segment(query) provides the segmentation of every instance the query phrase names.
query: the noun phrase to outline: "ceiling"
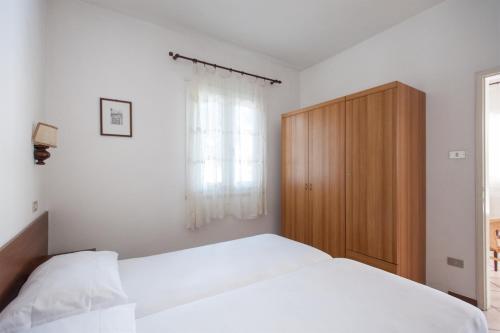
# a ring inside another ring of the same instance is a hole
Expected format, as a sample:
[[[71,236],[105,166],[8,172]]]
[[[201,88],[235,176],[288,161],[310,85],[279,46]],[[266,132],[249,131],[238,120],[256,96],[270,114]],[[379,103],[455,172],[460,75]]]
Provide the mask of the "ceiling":
[[[304,69],[346,49],[414,15],[443,1],[442,0],[247,0],[85,0],[85,1],[170,28],[177,27],[194,31],[276,58],[296,69]]]

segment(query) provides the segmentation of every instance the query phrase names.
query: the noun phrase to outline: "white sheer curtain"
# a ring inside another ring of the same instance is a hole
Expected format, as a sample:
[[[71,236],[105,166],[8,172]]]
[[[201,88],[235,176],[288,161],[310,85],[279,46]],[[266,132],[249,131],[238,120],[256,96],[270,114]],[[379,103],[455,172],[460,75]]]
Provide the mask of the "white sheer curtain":
[[[197,228],[213,220],[231,216],[241,219],[252,219],[267,213],[266,198],[266,118],[263,93],[263,81],[237,74],[198,65],[194,67],[195,76],[188,86],[187,97],[187,173],[187,227],[191,229]]]

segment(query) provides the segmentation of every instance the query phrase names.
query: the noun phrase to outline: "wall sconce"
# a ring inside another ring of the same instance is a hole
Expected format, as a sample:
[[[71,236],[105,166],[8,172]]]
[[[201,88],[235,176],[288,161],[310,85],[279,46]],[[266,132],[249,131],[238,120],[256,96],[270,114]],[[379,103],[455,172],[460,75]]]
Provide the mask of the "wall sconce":
[[[37,165],[45,165],[44,161],[50,157],[50,153],[46,150],[50,147],[57,148],[57,127],[47,124],[39,122],[36,127],[33,135],[32,139],[34,146],[34,156]]]

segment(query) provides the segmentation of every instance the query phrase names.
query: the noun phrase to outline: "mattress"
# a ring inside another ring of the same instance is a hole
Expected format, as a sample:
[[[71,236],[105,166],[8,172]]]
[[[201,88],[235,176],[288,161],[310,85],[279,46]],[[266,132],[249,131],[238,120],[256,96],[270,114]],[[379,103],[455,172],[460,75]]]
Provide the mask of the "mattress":
[[[265,234],[257,236],[158,255],[140,258],[128,259],[119,261],[119,269],[123,287],[131,302],[136,302],[136,314],[137,318],[176,306],[214,295],[300,269],[305,266],[332,259],[329,255],[310,246],[275,235]]]
[[[330,333],[334,332],[351,333],[385,333],[394,332],[417,333],[487,333],[487,326],[483,313],[474,307],[439,291],[369,266],[346,259],[331,259],[276,277],[153,314],[137,320],[137,333],[195,332],[214,333],[286,332],[290,333],[299,332]]]

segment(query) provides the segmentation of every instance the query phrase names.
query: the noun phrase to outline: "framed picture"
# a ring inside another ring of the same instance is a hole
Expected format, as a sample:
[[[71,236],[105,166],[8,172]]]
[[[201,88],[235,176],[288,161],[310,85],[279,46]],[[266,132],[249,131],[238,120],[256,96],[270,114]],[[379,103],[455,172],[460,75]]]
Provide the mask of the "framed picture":
[[[100,134],[104,136],[132,137],[132,103],[128,101],[116,100],[114,99],[100,98]]]

